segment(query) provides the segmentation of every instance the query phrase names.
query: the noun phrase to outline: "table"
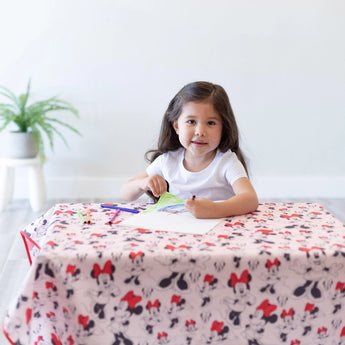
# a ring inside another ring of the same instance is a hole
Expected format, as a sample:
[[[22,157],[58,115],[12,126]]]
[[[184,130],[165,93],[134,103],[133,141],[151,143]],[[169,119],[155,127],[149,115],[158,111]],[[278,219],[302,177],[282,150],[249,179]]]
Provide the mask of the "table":
[[[0,212],[4,211],[12,197],[14,188],[14,183],[15,169],[19,167],[28,167],[28,181],[30,196],[29,200],[32,208],[34,211],[38,211],[42,210],[46,201],[46,191],[44,177],[40,159],[38,156],[34,158],[0,158],[0,165],[1,168],[0,173]]]
[[[283,344],[334,345],[345,344],[345,226],[318,204],[267,203],[259,206],[257,211],[246,215],[224,219],[205,235],[184,234],[124,226],[120,223],[133,214],[121,212],[113,225],[107,223],[114,211],[95,204],[58,204],[24,229],[41,248],[25,279],[18,297],[10,305],[3,325],[4,331],[13,344],[92,345],[96,344],[125,345],[163,344],[178,345],[227,344],[272,345]],[[91,211],[91,224],[83,224],[77,214],[79,208],[84,215],[87,208]],[[146,208],[146,204],[126,204],[141,211]]]

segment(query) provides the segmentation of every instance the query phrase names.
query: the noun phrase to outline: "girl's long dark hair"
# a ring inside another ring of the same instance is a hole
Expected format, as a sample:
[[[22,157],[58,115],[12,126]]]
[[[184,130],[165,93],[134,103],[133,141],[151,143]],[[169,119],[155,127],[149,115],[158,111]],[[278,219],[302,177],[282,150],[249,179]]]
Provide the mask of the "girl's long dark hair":
[[[210,101],[220,116],[223,124],[221,141],[218,148],[222,153],[230,150],[235,153],[247,172],[247,166],[243,155],[239,147],[239,134],[237,124],[230,103],[228,96],[224,89],[219,85],[213,84],[209,82],[200,81],[185,85],[175,96],[170,102],[163,118],[160,131],[157,148],[146,152],[145,157],[149,162],[153,162],[160,155],[169,151],[176,150],[182,146],[177,135],[172,123],[178,119],[182,111],[184,104],[191,101],[195,102]]]

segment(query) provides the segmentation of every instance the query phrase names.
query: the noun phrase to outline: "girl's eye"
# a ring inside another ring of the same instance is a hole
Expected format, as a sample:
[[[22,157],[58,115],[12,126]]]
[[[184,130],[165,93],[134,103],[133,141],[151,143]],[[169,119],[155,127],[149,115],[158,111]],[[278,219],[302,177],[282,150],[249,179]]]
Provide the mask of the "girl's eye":
[[[209,125],[213,126],[217,124],[216,123],[215,121],[209,121],[208,124]]]
[[[188,120],[187,123],[190,124],[195,124],[196,123],[195,120]]]

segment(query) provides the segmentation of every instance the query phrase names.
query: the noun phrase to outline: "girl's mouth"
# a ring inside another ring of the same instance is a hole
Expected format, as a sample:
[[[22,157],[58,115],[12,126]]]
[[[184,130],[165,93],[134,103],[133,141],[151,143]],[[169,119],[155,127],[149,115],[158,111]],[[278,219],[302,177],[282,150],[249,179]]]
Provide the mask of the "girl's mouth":
[[[203,146],[208,144],[206,142],[196,141],[191,141],[191,143],[197,146]]]

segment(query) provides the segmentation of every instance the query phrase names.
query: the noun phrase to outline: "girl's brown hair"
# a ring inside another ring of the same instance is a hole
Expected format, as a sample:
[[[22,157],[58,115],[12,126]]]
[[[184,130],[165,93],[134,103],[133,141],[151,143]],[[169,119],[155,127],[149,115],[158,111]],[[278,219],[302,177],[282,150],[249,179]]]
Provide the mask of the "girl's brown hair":
[[[221,141],[218,148],[222,153],[230,150],[235,153],[247,171],[246,163],[243,155],[239,147],[239,136],[237,124],[230,103],[228,96],[224,89],[219,85],[213,84],[209,82],[200,81],[185,85],[175,96],[170,102],[163,118],[158,141],[157,149],[148,151],[145,156],[148,161],[152,162],[160,155],[169,151],[176,150],[182,146],[174,129],[172,123],[177,120],[182,112],[184,104],[191,102],[197,102],[210,101],[220,116],[223,124]]]

